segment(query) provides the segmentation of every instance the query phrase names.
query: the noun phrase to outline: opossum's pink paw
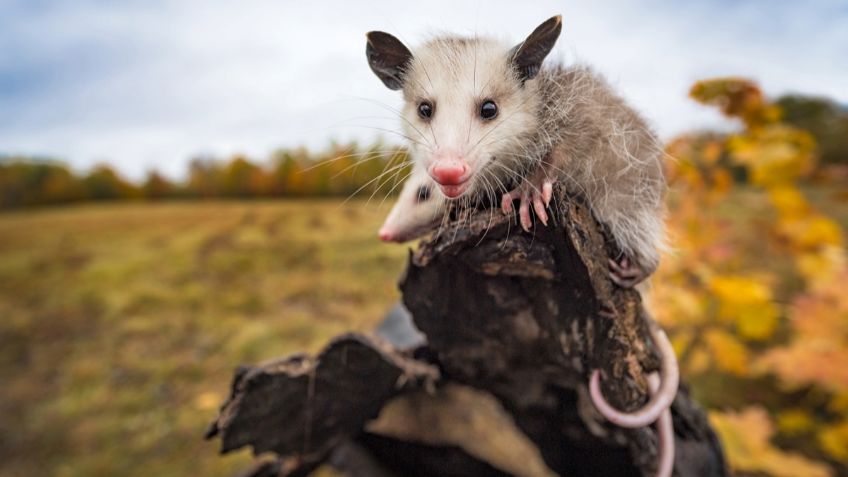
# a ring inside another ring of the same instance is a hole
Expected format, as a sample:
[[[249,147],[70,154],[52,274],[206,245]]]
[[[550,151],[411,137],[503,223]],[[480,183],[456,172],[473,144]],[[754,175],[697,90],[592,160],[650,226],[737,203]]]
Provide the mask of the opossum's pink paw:
[[[610,272],[609,274],[612,281],[622,288],[632,288],[646,278],[648,274],[643,268],[627,257],[625,256],[618,261],[611,259],[609,261]]]
[[[529,232],[532,225],[530,210],[531,204],[536,215],[546,227],[548,222],[547,207],[552,199],[552,182],[545,178],[538,187],[532,182],[525,180],[520,186],[513,190],[506,193],[502,196],[501,205],[502,211],[506,214],[513,212],[513,201],[520,198],[519,213],[519,221],[523,229]]]
[[[521,197],[521,193],[519,189],[514,189],[514,190],[507,192],[502,195],[501,205],[502,213],[507,214],[513,212],[513,201]]]

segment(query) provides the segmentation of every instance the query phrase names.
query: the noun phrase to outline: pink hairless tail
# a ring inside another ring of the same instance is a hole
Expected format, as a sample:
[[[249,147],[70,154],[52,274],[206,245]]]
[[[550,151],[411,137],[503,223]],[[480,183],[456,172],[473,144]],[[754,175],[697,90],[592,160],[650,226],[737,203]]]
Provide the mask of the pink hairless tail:
[[[656,428],[658,440],[658,452],[657,477],[670,477],[673,471],[675,451],[674,432],[671,412],[669,407],[661,412],[656,423]],[[648,377],[649,386],[654,394],[659,390],[661,382],[659,374],[655,372]]]
[[[591,376],[589,389],[592,402],[601,414],[609,421],[621,427],[632,428],[644,427],[651,424],[657,420],[662,412],[670,406],[676,394],[679,383],[679,371],[674,351],[665,333],[656,326],[652,326],[652,336],[657,346],[661,356],[661,375],[662,381],[659,391],[653,395],[644,407],[636,411],[629,413],[622,412],[616,409],[605,400],[600,388],[600,370],[594,370]]]
[[[600,389],[600,372],[596,369],[592,374],[590,381],[590,396],[593,403],[598,410],[606,419],[615,424],[622,427],[632,428],[643,427],[655,422],[658,439],[658,454],[657,477],[670,477],[673,470],[675,447],[673,426],[670,406],[676,394],[679,382],[679,371],[674,351],[665,333],[656,326],[652,326],[652,336],[659,349],[661,356],[661,374],[654,372],[647,377],[651,393],[651,398],[646,406],[634,413],[624,413],[612,407],[604,398]]]

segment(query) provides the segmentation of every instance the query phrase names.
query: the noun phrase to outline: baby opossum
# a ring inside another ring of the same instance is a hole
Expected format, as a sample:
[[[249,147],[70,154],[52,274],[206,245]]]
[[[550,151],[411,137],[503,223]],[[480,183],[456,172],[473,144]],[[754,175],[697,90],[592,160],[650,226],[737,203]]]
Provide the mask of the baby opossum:
[[[447,200],[472,205],[484,198],[491,202],[501,193],[501,209],[511,214],[514,200],[519,199],[519,220],[525,231],[531,228],[530,207],[545,226],[554,181],[583,196],[622,254],[617,260],[610,260],[610,278],[622,287],[632,287],[656,270],[664,237],[662,199],[666,188],[659,141],[644,120],[587,67],[541,66],[563,28],[560,15],[541,23],[524,41],[512,47],[490,38],[438,36],[412,52],[391,34],[375,31],[368,33],[366,51],[370,68],[389,89],[402,90],[404,101],[401,117],[416,169],[379,234],[383,240],[406,241],[432,229]],[[654,338],[663,353],[662,385],[650,378],[654,395],[643,409],[627,415],[607,405],[600,392],[598,371],[592,372],[591,397],[597,409],[610,421],[626,427],[639,427],[659,420],[658,429],[662,447],[659,475],[670,475],[673,462],[673,432],[668,409],[677,389],[676,361],[665,334],[654,329]]]
[[[446,201],[436,189],[436,184],[425,170],[416,163],[405,182],[396,202],[378,233],[380,239],[384,241],[403,242],[421,237],[431,231],[442,219],[446,205]]]
[[[403,91],[404,103],[402,114],[404,133],[410,140],[410,152],[419,167],[427,171],[444,198],[472,203],[485,194],[491,198],[502,192],[502,209],[511,213],[513,199],[520,199],[519,216],[524,229],[531,228],[529,208],[533,207],[538,218],[546,224],[552,182],[560,181],[570,190],[582,194],[623,255],[611,264],[611,277],[621,286],[633,286],[656,269],[663,240],[662,200],[665,188],[659,141],[642,118],[611,90],[605,81],[586,67],[542,66],[542,62],[553,47],[562,29],[559,15],[541,24],[526,40],[513,47],[489,38],[440,36],[425,43],[413,53],[394,36],[380,31],[369,32],[366,51],[370,67],[388,88]]]

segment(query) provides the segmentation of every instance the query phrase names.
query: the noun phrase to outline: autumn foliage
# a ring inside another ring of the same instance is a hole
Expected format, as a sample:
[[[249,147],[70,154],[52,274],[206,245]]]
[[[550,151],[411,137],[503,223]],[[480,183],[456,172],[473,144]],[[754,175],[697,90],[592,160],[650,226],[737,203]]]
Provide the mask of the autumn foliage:
[[[325,151],[312,153],[302,148],[274,152],[269,161],[254,161],[242,155],[236,155],[227,160],[211,158],[196,158],[190,162],[186,180],[180,182],[172,181],[157,171],[150,171],[143,181],[134,183],[121,176],[108,165],[98,165],[87,173],[76,173],[60,162],[17,157],[0,158],[0,209],[89,201],[137,199],[236,198],[359,196],[378,196],[391,195],[408,172],[406,151],[401,147],[384,145],[379,141],[364,147],[355,144],[333,144]]]
[[[666,255],[656,277],[651,299],[659,321],[670,331],[685,374],[702,401],[711,409],[711,419],[722,436],[732,468],[743,474],[786,476],[825,476],[843,474],[848,467],[848,298],[844,291],[848,277],[845,237],[839,223],[814,207],[807,197],[809,177],[817,163],[817,147],[812,134],[784,123],[782,109],[766,99],[756,84],[742,79],[729,78],[698,82],[689,93],[696,102],[715,107],[742,127],[734,135],[696,134],[680,137],[667,145],[669,179],[672,189],[669,205],[669,222],[674,250]],[[759,212],[743,215],[723,210],[731,193],[743,195]]]

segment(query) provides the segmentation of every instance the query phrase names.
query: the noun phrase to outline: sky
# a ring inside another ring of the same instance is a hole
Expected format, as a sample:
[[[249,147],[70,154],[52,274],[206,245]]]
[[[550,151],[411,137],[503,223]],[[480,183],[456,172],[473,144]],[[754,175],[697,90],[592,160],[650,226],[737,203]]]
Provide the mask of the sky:
[[[135,180],[154,168],[175,179],[184,175],[191,157],[243,154],[262,160],[279,147],[325,148],[330,140],[367,142],[381,136],[392,142],[400,121],[385,109],[400,106],[400,93],[386,89],[370,71],[365,60],[365,31],[387,30],[411,46],[439,31],[496,36],[518,43],[541,22],[556,14],[563,14],[564,32],[548,61],[591,64],[648,119],[665,139],[692,129],[734,127],[715,112],[687,100],[687,90],[697,79],[731,75],[753,78],[772,96],[793,92],[826,96],[848,105],[848,2],[843,0],[795,1],[772,0],[652,1],[543,1],[523,2],[493,0],[345,1],[244,0],[239,2],[212,0],[53,0],[0,0],[0,155],[47,156],[67,161],[79,172],[104,161]]]

